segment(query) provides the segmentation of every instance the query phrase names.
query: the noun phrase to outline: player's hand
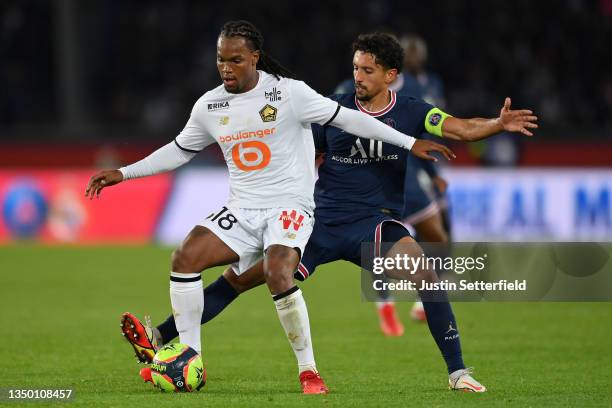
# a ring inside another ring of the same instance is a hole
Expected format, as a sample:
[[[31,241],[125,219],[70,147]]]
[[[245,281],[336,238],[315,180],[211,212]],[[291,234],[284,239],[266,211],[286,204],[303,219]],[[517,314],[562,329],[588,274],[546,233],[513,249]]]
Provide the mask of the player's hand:
[[[93,200],[94,196],[99,198],[101,192],[103,188],[111,186],[120,183],[123,179],[123,174],[118,170],[106,170],[98,173],[91,177],[89,181],[85,192],[85,196]]]
[[[414,155],[418,157],[423,159],[432,161],[436,162],[439,160],[436,158],[428,153],[437,152],[443,155],[449,161],[456,157],[452,150],[445,146],[428,140],[421,139],[417,139],[410,151]]]
[[[318,168],[322,165],[325,160],[325,153],[319,153],[317,152],[315,156],[315,167]]]
[[[446,191],[448,187],[448,183],[444,178],[437,176],[432,179],[433,184],[436,189],[440,194],[444,194]]]
[[[533,133],[528,129],[537,129],[538,125],[534,122],[537,122],[537,116],[535,116],[531,110],[511,110],[511,99],[507,97],[501,110],[500,113],[499,119],[504,129],[509,132],[519,132],[527,136],[533,136]]]

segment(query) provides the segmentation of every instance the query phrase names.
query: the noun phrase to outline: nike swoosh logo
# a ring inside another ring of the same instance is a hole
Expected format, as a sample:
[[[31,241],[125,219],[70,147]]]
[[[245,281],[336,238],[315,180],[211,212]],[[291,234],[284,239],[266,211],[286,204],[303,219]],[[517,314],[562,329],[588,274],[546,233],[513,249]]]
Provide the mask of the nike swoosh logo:
[[[478,391],[482,389],[482,387],[479,387],[469,383],[470,382],[464,381],[463,380],[464,384],[466,384],[474,389]]]

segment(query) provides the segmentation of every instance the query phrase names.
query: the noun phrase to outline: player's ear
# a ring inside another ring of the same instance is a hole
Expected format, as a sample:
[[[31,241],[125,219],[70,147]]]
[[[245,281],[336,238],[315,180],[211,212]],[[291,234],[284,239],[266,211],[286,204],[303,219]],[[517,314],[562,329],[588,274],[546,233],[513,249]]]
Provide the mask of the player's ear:
[[[252,52],[252,58],[253,56],[252,62],[253,66],[256,66],[261,56],[261,54],[260,50],[256,50]]]
[[[398,70],[394,68],[390,69],[385,72],[385,81],[387,85],[392,83],[397,77],[398,73]]]

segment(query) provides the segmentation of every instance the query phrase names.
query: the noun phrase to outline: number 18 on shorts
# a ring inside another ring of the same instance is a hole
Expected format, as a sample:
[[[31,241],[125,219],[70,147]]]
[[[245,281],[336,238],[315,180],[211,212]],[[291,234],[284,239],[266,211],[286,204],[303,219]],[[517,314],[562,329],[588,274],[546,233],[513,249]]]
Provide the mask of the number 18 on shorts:
[[[236,274],[240,275],[260,260],[263,256],[263,251],[271,245],[282,245],[293,248],[298,248],[301,256],[313,230],[314,220],[311,211],[300,208],[275,208],[259,209],[229,208],[225,206],[219,210],[209,215],[201,225],[209,229],[239,256],[240,260],[232,266]]]

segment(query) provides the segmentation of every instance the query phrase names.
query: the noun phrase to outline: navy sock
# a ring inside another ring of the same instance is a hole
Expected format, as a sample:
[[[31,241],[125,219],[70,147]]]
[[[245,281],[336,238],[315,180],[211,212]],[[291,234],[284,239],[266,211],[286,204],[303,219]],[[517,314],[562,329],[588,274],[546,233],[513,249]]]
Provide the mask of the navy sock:
[[[446,363],[449,374],[457,370],[465,368],[462,358],[461,348],[458,329],[448,298],[445,291],[419,291],[426,315],[429,329]]]
[[[238,293],[222,275],[219,278],[204,289],[204,299],[205,305],[201,322],[203,324],[211,320],[229,305],[232,301],[238,297]],[[162,342],[165,344],[178,337],[178,333],[173,315],[170,315],[166,320],[157,327],[162,338]]]

